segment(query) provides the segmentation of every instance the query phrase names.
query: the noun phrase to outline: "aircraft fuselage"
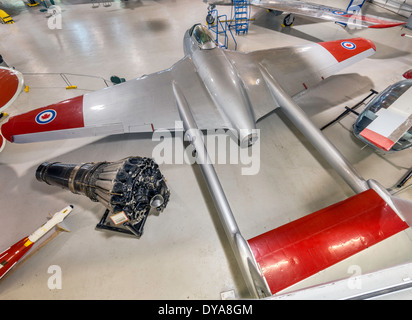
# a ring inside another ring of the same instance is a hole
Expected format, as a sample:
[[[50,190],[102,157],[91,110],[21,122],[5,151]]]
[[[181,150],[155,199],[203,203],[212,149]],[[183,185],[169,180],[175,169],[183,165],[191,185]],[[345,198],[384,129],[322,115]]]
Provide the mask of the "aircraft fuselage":
[[[200,43],[196,40],[195,33],[197,31],[204,32],[208,30],[199,25],[200,30],[193,30],[193,28],[187,31],[184,38],[184,46],[185,54],[191,57],[199,75],[217,108],[230,123],[238,135],[239,141],[242,146],[246,146],[254,143],[257,139],[255,119],[249,99],[243,83],[238,74],[235,67],[226,54],[224,49],[218,47],[213,43],[206,42]]]

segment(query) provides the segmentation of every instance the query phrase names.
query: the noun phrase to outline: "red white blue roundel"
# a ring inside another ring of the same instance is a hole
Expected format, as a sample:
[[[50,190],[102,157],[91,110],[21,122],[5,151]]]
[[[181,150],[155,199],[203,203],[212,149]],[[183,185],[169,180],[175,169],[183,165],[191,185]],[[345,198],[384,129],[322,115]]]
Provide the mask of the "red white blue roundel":
[[[342,11],[334,11],[331,13],[338,15],[343,15],[346,13]]]
[[[353,42],[347,41],[343,41],[341,44],[343,48],[347,49],[352,50],[356,48],[356,46]]]
[[[55,110],[51,109],[49,109],[41,112],[36,116],[35,121],[39,124],[45,124],[49,123],[55,119],[56,115],[57,114]]]

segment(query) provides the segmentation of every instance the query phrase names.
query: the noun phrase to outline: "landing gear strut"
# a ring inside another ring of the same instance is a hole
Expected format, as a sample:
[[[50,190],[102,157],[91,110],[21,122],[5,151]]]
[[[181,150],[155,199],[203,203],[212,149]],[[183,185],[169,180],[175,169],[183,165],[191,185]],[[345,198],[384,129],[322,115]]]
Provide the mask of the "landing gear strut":
[[[206,17],[206,21],[208,25],[211,25],[215,23],[216,13],[214,10],[216,6],[213,4],[212,4],[208,6],[208,13]]]

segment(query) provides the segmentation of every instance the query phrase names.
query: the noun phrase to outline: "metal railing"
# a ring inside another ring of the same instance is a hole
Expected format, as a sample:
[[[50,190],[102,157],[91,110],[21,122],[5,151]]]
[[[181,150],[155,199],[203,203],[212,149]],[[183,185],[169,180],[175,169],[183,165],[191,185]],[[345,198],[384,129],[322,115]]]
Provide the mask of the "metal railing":
[[[216,34],[216,36],[215,40],[218,45],[225,48],[226,49],[228,49],[229,45],[229,38],[227,33],[229,32],[233,40],[234,44],[234,50],[237,50],[237,43],[231,29],[231,25],[229,23],[230,21],[228,20],[226,15],[220,15],[219,17],[218,15],[214,21],[213,24],[209,24],[208,26],[211,31]],[[222,44],[219,40],[219,35],[223,35],[224,39],[223,43]],[[217,11],[216,9],[215,9],[210,12],[212,15],[216,13],[217,16]]]
[[[23,73],[25,80],[26,84],[31,86],[33,88],[49,88],[64,87],[67,89],[79,89],[83,90],[92,91],[96,90],[113,85],[111,81],[99,76],[81,74],[69,73]],[[31,81],[30,76],[36,77],[35,81]]]

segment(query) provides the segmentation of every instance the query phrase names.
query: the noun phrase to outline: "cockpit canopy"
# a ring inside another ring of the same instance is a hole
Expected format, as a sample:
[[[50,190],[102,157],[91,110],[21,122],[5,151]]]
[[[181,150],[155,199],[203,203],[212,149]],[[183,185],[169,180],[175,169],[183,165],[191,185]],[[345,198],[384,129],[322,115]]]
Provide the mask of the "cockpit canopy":
[[[366,107],[364,111],[360,114],[354,126],[354,132],[356,136],[366,143],[371,144],[370,142],[363,138],[360,134],[371,122],[377,118],[376,114],[381,108],[387,109],[404,93],[412,86],[412,80],[403,80],[391,86],[386,89],[372,100]],[[407,131],[393,146],[389,151],[399,151],[408,148],[412,146],[412,125]]]
[[[216,47],[216,43],[213,39],[212,35],[208,29],[204,26],[200,24],[196,24],[190,29],[189,34],[195,41],[199,47],[199,48],[203,50],[212,49]]]

